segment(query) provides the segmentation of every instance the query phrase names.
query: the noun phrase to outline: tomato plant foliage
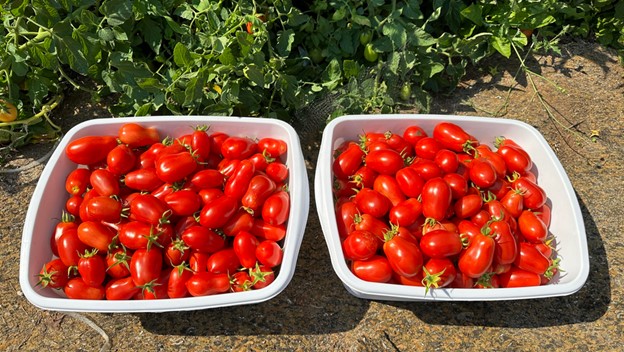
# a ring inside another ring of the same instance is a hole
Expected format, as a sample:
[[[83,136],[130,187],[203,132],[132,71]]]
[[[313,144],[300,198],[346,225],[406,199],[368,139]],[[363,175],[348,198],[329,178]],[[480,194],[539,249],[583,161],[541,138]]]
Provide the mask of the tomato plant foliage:
[[[513,48],[522,49],[531,40],[524,34],[531,30],[537,48],[556,50],[556,38],[563,32],[584,36],[593,35],[603,44],[621,49],[624,44],[624,1],[515,1],[509,2],[453,0],[405,1],[361,0],[332,1],[248,0],[209,1],[149,0],[140,1],[124,0],[16,0],[3,3],[1,9],[0,45],[7,50],[0,51],[0,98],[15,104],[21,112],[18,121],[0,124],[0,143],[18,145],[39,138],[54,138],[58,129],[49,115],[67,89],[89,89],[94,100],[112,94],[117,100],[109,109],[116,116],[167,114],[211,114],[276,117],[286,120],[296,111],[326,96],[333,96],[329,117],[352,112],[372,111],[391,112],[404,107],[428,108],[428,92],[453,89],[468,66],[494,53],[509,57]]]

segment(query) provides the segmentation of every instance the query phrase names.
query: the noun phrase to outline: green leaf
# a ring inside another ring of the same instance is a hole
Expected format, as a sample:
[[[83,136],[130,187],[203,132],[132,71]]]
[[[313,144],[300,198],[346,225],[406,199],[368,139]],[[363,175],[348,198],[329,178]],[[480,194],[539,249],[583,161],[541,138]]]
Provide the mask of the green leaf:
[[[149,18],[145,18],[139,22],[136,26],[139,28],[144,40],[150,47],[155,53],[159,54],[162,42],[162,30],[159,24]]]
[[[377,39],[373,41],[373,48],[378,52],[390,52],[394,50],[392,40],[388,37],[384,36],[384,37],[377,38]]]
[[[100,11],[106,18],[107,23],[111,26],[117,26],[121,25],[125,22],[132,17],[133,13],[133,1],[129,0],[109,0],[103,2],[99,9]]]
[[[483,23],[482,6],[477,4],[472,4],[469,6],[461,11],[461,15],[466,18],[468,19],[477,25],[483,25]]]
[[[493,48],[497,51],[502,55],[508,59],[511,55],[511,45],[510,41],[506,38],[504,38],[497,36],[492,36],[489,41]]]
[[[398,49],[402,48],[406,45],[407,39],[407,34],[405,28],[401,25],[397,23],[388,23],[382,27],[382,33],[390,39],[394,48],[394,49]]]
[[[245,77],[251,81],[256,85],[260,87],[264,87],[264,76],[260,68],[253,64],[246,66],[243,70]]]
[[[360,15],[354,14],[352,17],[352,22],[358,24],[362,26],[371,27],[371,22],[369,18]]]
[[[187,47],[179,42],[175,44],[173,55],[174,53],[174,61],[177,66],[182,67],[190,67],[193,63],[191,55]]]
[[[416,46],[426,47],[427,46],[431,46],[437,43],[437,40],[430,34],[423,29],[418,27],[416,27],[411,30],[407,30],[407,39],[409,44]]]
[[[344,74],[346,78],[356,77],[359,76],[359,66],[356,61],[352,60],[344,60],[343,63],[343,68]]]
[[[334,21],[339,21],[345,18],[347,14],[347,8],[345,7],[341,7],[334,12],[331,18]]]
[[[224,65],[235,65],[236,63],[236,59],[230,48],[225,48],[222,53],[218,58],[219,62]]]
[[[286,57],[290,54],[292,47],[293,42],[294,44],[295,38],[295,34],[292,29],[288,29],[283,31],[278,32],[276,48],[278,53],[281,57]]]
[[[185,90],[185,95],[184,106],[192,106],[197,103],[202,97],[207,78],[206,69],[202,69],[198,72],[197,76],[189,80],[188,84]]]

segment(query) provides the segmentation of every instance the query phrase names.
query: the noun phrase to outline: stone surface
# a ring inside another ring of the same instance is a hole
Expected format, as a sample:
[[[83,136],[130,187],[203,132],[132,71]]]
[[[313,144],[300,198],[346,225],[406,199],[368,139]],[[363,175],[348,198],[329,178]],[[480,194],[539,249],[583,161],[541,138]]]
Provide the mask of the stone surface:
[[[460,302],[418,303],[371,301],[354,298],[344,288],[332,268],[312,197],[308,222],[294,276],[288,287],[274,299],[260,304],[199,311],[153,314],[82,314],[104,330],[110,340],[109,346],[101,335],[73,315],[41,310],[31,305],[21,294],[18,280],[20,239],[25,213],[42,167],[33,162],[45,155],[50,146],[35,146],[23,149],[7,167],[33,166],[26,171],[0,174],[0,197],[2,221],[0,228],[0,332],[0,350],[82,350],[89,351],[109,347],[113,350],[297,350],[386,351],[409,350],[505,350],[524,351],[545,350],[608,351],[621,350],[624,322],[622,274],[624,267],[624,221],[622,196],[624,181],[624,144],[621,139],[624,125],[624,71],[613,52],[587,42],[567,42],[560,57],[534,55],[528,63],[529,68],[542,76],[531,76],[543,101],[543,105],[526,75],[515,76],[519,66],[517,61],[489,60],[474,68],[454,93],[433,98],[432,113],[485,116],[506,111],[502,117],[521,120],[535,126],[551,145],[567,171],[580,203],[586,227],[591,266],[589,279],[578,293],[565,297],[507,302]],[[87,96],[75,95],[59,113],[65,130],[81,119],[109,116],[104,105],[90,106],[83,103]],[[303,146],[309,159],[308,173],[313,181],[315,145]],[[552,118],[546,113],[545,106],[552,112]],[[595,142],[588,141],[593,131]]]

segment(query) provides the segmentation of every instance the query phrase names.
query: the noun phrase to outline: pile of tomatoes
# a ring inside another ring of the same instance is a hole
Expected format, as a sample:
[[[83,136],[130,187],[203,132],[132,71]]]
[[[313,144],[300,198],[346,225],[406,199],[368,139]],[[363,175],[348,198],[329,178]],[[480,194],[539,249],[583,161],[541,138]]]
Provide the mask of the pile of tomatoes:
[[[68,195],[62,218],[51,235],[50,244],[55,257],[44,266],[39,275],[40,285],[63,290],[67,298],[122,300],[176,298],[260,289],[272,283],[283,258],[282,242],[285,237],[291,199],[286,186],[289,170],[283,162],[288,148],[284,140],[273,138],[254,139],[229,135],[221,132],[208,133],[208,127],[197,127],[185,135],[162,139],[158,130],[133,123],[121,125],[117,136],[87,136],[69,142],[64,155],[78,166],[66,177],[65,186]]]
[[[455,123],[441,122],[435,125],[431,136],[416,124],[399,133],[385,133],[367,132],[360,136],[360,141],[346,141],[336,148],[333,163],[335,210],[343,253],[353,273],[364,281],[424,286],[428,289],[441,287],[466,288],[487,288],[537,286],[550,282],[557,271],[559,263],[549,231],[551,210],[544,190],[538,185],[531,156],[512,139],[497,138],[494,149],[481,142]]]

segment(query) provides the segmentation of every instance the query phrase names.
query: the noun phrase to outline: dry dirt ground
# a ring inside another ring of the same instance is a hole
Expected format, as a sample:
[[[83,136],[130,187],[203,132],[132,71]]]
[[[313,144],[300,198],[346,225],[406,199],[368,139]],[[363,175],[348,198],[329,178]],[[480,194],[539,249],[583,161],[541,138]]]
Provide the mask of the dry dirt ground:
[[[622,195],[624,182],[624,144],[621,139],[624,123],[624,69],[613,52],[587,41],[570,41],[562,45],[561,57],[533,55],[528,62],[535,88],[526,74],[516,75],[519,65],[516,61],[488,60],[472,70],[454,93],[433,98],[432,113],[483,116],[497,115],[526,122],[536,127],[551,145],[569,175],[582,209],[587,235],[591,266],[589,279],[579,292],[570,296],[547,299],[501,302],[406,303],[361,300],[348,294],[333,271],[312,198],[310,204],[310,214],[294,277],[288,287],[273,300],[255,305],[180,313],[146,314],[82,314],[101,328],[103,336],[75,315],[40,310],[31,305],[21,294],[18,279],[20,237],[27,206],[43,166],[36,162],[49,151],[50,146],[36,146],[22,149],[7,167],[30,166],[27,171],[0,174],[0,198],[3,223],[0,228],[0,323],[0,350],[97,350],[102,347],[114,350],[289,350],[514,350],[518,351],[553,350],[607,351],[620,350],[624,328],[624,293],[622,278],[624,267],[624,223]],[[57,117],[65,130],[84,119],[109,116],[104,105],[90,105],[86,96],[69,96]],[[314,172],[315,146],[304,146],[309,163],[310,184]]]

